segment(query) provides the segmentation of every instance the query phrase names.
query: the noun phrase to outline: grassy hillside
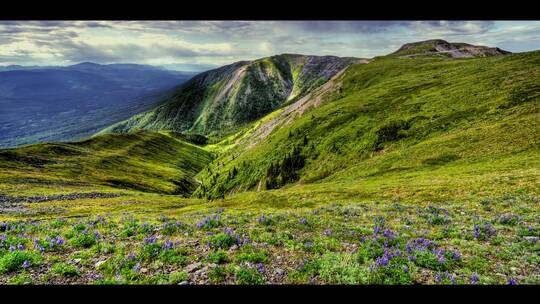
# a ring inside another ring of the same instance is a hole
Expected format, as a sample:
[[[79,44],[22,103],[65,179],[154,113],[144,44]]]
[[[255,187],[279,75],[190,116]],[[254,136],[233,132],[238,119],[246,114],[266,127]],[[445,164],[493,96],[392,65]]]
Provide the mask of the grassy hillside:
[[[212,155],[200,147],[165,133],[153,133],[142,131],[130,134],[109,134],[73,143],[50,143],[33,145],[21,148],[0,150],[0,191],[6,194],[19,195],[26,193],[54,193],[74,191],[107,190],[114,188],[169,194],[181,194],[188,195],[197,186],[193,176],[205,166],[212,159]]]
[[[116,132],[120,133],[143,129],[156,131],[161,130],[186,131],[221,136],[235,130],[239,127],[258,119],[284,104],[302,96],[307,92],[319,86],[356,59],[352,58],[341,58],[333,56],[308,56],[288,54],[284,54],[247,62],[239,62],[200,74],[182,86],[169,98],[163,101],[161,105],[149,111],[136,115],[129,119],[105,129],[100,133]]]
[[[326,94],[321,106],[310,109],[296,119],[278,121],[269,136],[255,145],[249,145],[250,140],[229,150],[213,162],[211,166],[199,175],[204,184],[195,195],[213,197],[240,191],[265,189],[269,165],[280,163],[297,147],[306,164],[295,169],[297,177],[289,181],[304,184],[331,182],[356,183],[370,183],[376,180],[395,181],[395,187],[402,187],[404,181],[410,179],[412,183],[430,182],[434,179],[445,179],[451,183],[462,183],[462,187],[475,187],[468,181],[484,174],[519,175],[526,172],[535,177],[521,185],[530,190],[537,186],[540,135],[538,124],[538,106],[540,99],[540,51],[498,57],[463,59],[431,59],[379,58],[367,64],[358,64],[349,68]],[[480,181],[477,187],[486,188],[490,185]]]

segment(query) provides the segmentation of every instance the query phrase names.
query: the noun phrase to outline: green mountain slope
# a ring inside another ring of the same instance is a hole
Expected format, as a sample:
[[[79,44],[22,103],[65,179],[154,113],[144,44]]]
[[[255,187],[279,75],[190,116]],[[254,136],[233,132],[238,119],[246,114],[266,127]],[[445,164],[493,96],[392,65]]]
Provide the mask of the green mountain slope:
[[[287,107],[278,110],[244,133],[218,158],[198,175],[203,183],[194,196],[215,198],[244,191],[257,191],[292,184],[314,191],[337,186],[356,187],[361,184],[361,191],[381,191],[391,185],[390,191],[409,191],[428,188],[439,183],[450,191],[464,191],[473,187],[497,191],[497,183],[503,182],[505,174],[517,179],[527,176],[526,180],[510,181],[526,188],[537,187],[540,166],[538,113],[540,98],[540,51],[526,53],[480,58],[449,59],[439,58],[400,58],[395,56],[379,57],[366,64],[355,64],[322,87]]]
[[[286,103],[292,102],[323,83],[357,59],[351,58],[341,58],[333,56],[308,56],[289,54],[284,54],[251,61],[239,62],[200,74],[182,86],[168,99],[155,109],[145,112],[105,129],[101,133],[117,132],[122,133],[143,129],[156,131],[161,130],[187,131],[205,134],[224,134],[245,124],[260,118]]]
[[[107,189],[116,188],[167,194],[189,195],[197,185],[193,177],[198,172],[212,159],[211,153],[172,134],[141,131],[130,134],[109,134],[74,143],[53,143],[39,144],[13,149],[0,150],[0,192],[19,195],[27,190],[34,193],[54,191],[58,193],[58,189],[87,191],[93,189]]]

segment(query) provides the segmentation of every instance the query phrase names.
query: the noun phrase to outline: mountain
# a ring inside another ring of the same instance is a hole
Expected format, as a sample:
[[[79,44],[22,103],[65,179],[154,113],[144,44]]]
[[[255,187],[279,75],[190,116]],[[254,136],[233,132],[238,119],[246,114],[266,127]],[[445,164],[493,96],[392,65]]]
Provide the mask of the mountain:
[[[167,91],[191,78],[195,74],[172,71],[144,65],[121,64],[101,65],[93,63],[83,63],[75,65],[62,67],[11,68],[0,72],[0,147],[8,147],[44,141],[61,140],[72,140],[88,136],[107,126],[153,107],[156,102],[167,96]]]
[[[465,43],[450,43],[444,40],[438,39],[429,40],[405,44],[399,49],[390,55],[408,58],[412,57],[427,56],[439,56],[455,58],[495,56],[509,54],[512,53],[495,47],[478,46]]]
[[[173,92],[170,98],[165,99],[159,106],[146,112],[134,116],[127,120],[114,125],[106,129],[101,133],[114,132],[129,132],[135,130],[162,130],[187,131],[204,134],[214,134],[221,135],[235,130],[239,127],[258,119],[285,104],[293,102],[315,88],[319,86],[357,60],[356,58],[341,58],[333,56],[309,56],[290,54],[283,54],[251,61],[243,61],[199,74]]]
[[[409,60],[388,56],[378,57],[366,63],[355,64],[320,87],[293,103],[277,110],[223,144],[221,155],[196,177],[203,182],[194,195],[200,197],[217,198],[247,191],[259,191],[284,187],[309,192],[326,191],[338,184],[341,190],[366,193],[391,188],[404,194],[414,190],[424,193],[426,183],[446,187],[451,184],[458,190],[487,182],[500,183],[492,179],[501,174],[518,175],[528,168],[538,166],[540,138],[538,122],[538,104],[540,100],[540,51],[526,53],[462,59],[428,58],[419,57]],[[436,171],[437,181],[431,179]]]

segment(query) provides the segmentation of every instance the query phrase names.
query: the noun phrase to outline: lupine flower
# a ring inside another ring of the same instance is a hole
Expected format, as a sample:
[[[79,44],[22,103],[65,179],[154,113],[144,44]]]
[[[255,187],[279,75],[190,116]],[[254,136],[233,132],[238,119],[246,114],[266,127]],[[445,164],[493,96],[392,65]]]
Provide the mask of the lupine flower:
[[[332,232],[331,230],[325,230],[323,233],[323,235],[328,236],[329,236],[333,233]]]
[[[453,251],[452,254],[452,258],[457,261],[460,260],[461,260],[461,253],[460,255],[459,251]]]
[[[130,253],[128,256],[128,259],[132,261],[135,260],[136,256],[134,253]]]
[[[474,236],[477,240],[479,238],[481,233],[480,228],[480,226],[478,225],[474,225]]]
[[[408,266],[406,265],[403,266],[403,271],[407,273],[409,270]]]
[[[22,267],[26,269],[27,268],[31,265],[30,264],[27,260],[25,260],[22,265]]]
[[[100,234],[98,230],[95,230],[94,233],[95,238],[100,238]]]
[[[438,272],[435,276],[435,280],[437,283],[441,282],[442,279],[440,274]]]
[[[57,245],[63,245],[65,243],[63,239],[61,237],[57,237],[56,242]]]
[[[513,278],[512,278],[508,281],[508,285],[517,285],[517,281]]]
[[[300,223],[303,224],[307,224],[307,220],[304,216],[304,218],[300,219]]]
[[[141,268],[140,263],[138,263],[134,266],[133,271],[135,272],[139,272],[140,268]]]
[[[259,273],[263,273],[264,271],[264,267],[262,263],[259,263],[257,269]]]
[[[471,284],[476,285],[478,283],[479,279],[479,278],[476,272],[474,272],[471,277]]]
[[[173,248],[174,246],[173,242],[169,240],[167,240],[164,244],[163,246],[165,250],[169,250]]]
[[[157,237],[156,236],[152,236],[144,239],[144,243],[148,245],[148,244],[152,244],[156,242]]]
[[[18,244],[17,247],[17,249],[22,251],[23,249],[24,251],[24,246],[22,244]]]
[[[440,264],[444,264],[446,260],[444,256],[445,255],[439,255],[438,257],[438,261]]]
[[[15,246],[11,245],[10,244],[9,250],[10,252],[14,252],[16,250]]]

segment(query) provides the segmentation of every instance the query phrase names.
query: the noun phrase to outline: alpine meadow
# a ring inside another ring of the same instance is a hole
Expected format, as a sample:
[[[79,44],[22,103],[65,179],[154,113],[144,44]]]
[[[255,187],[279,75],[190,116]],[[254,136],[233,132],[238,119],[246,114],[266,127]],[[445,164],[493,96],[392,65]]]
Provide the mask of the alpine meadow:
[[[142,65],[101,65],[89,71],[66,67],[15,67],[0,69],[0,126],[4,147],[0,149],[0,284],[361,284],[439,284],[458,285],[540,284],[540,50],[517,51],[444,39],[409,40],[406,44],[380,55],[302,55],[288,51],[234,62],[201,71],[177,71]],[[36,104],[49,112],[36,116]],[[79,74],[59,78],[57,71]],[[102,71],[114,70],[114,81]],[[41,119],[48,115],[54,123]]]

